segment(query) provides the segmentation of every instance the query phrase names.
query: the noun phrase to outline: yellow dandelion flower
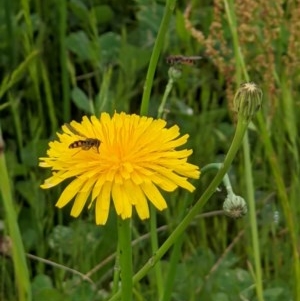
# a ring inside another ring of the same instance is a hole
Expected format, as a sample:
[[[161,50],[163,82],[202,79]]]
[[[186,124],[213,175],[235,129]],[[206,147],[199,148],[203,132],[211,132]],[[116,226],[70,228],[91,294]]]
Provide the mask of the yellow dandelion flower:
[[[117,214],[123,219],[130,218],[132,214],[132,207],[134,206],[140,218],[145,219],[149,217],[148,199],[159,210],[165,209],[167,204],[159,189],[170,192],[181,186],[191,192],[196,188],[188,182],[188,178],[199,178],[200,173],[198,167],[187,162],[187,158],[192,154],[192,150],[174,150],[186,143],[189,135],[180,136],[179,129],[176,125],[166,129],[166,122],[160,119],[156,120],[152,118],[122,113],[115,113],[112,118],[106,113],[102,113],[99,119],[94,116],[90,118],[84,116],[81,123],[73,121],[68,125],[62,125],[63,133],[57,133],[59,140],[49,142],[49,148],[47,152],[48,157],[42,158],[39,166],[52,169],[52,175],[40,186],[45,189],[50,188],[69,178],[74,178],[63,191],[56,204],[60,209],[75,198],[71,212],[71,216],[78,217],[89,199],[89,208],[95,203],[95,215],[97,224],[106,224],[112,199]]]

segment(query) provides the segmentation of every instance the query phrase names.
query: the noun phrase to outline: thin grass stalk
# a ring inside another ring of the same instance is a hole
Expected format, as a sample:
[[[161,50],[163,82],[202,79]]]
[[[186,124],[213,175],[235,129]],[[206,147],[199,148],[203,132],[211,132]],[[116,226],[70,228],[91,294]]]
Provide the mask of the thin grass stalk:
[[[166,301],[169,295],[167,291],[168,291],[173,283],[172,277],[169,279],[167,276],[168,288],[163,283],[162,270],[160,261],[159,260],[155,266],[156,282],[158,294],[158,298],[160,301],[163,297]],[[181,76],[181,70],[175,70],[172,66],[169,70],[169,79],[164,92],[161,103],[158,109],[157,117],[162,119],[162,117],[168,97],[172,89],[174,82],[174,74]],[[150,229],[151,235],[151,239],[152,253],[155,254],[158,248],[157,226],[156,219],[157,212],[155,208],[151,205]],[[173,277],[173,274],[168,274]]]
[[[26,32],[25,30],[22,37],[23,39],[23,46],[25,50],[25,57],[30,55],[33,51],[33,28],[31,18],[29,1],[27,0],[21,0],[21,6],[26,26]],[[29,72],[29,74],[32,81],[37,100],[37,107],[38,111],[37,115],[39,116],[43,116],[42,105],[41,97],[39,87],[39,77],[38,73],[37,68],[38,61],[34,61],[28,66]],[[22,118],[21,119],[19,114],[18,116],[14,116],[14,120],[17,125],[22,123],[21,122]],[[21,129],[17,128],[15,129],[18,131]],[[42,117],[41,122],[43,123],[43,118]],[[42,123],[41,127],[44,128],[43,124]],[[19,119],[19,121],[16,120]]]
[[[252,246],[254,254],[255,274],[256,291],[258,300],[262,301],[264,300],[263,293],[263,287],[262,272],[259,243],[258,234],[256,211],[254,192],[253,179],[251,165],[250,148],[248,138],[248,133],[246,130],[245,136],[243,142],[244,163],[245,169],[245,178],[247,197],[249,208],[250,224],[252,239]],[[232,0],[228,1],[224,0],[224,3],[227,17],[232,36],[234,48],[234,52],[236,64],[236,80],[239,85],[242,81],[242,73],[245,80],[249,83],[249,75],[248,75],[243,56],[240,49],[239,44],[236,21],[234,13],[234,6]]]
[[[26,30],[23,35],[23,46],[25,50],[25,56],[30,55],[34,49],[33,44],[33,36],[34,36],[32,23],[31,18],[29,1],[27,0],[21,0],[21,5],[26,25]],[[37,101],[38,113],[37,115],[42,116],[43,116],[43,112],[42,105],[43,107],[39,85],[39,81],[40,77],[38,73],[38,61],[36,61],[29,65],[29,74],[31,79],[33,83],[33,87],[35,92]],[[42,123],[41,127],[44,128],[44,120],[42,117],[41,122]]]
[[[173,291],[177,268],[178,268],[178,263],[180,259],[181,254],[181,250],[185,235],[181,235],[176,241],[172,249],[170,259],[168,262],[168,270],[165,277],[166,281],[165,279],[163,286],[164,287],[163,294],[163,295],[161,299],[158,300],[163,301],[167,301],[171,300]],[[181,220],[183,218],[186,211],[187,207],[189,204],[187,200],[188,195],[189,194],[185,193],[184,201],[183,199],[179,204],[178,212],[179,212],[178,220]],[[170,220],[168,224],[170,225],[173,222]]]
[[[156,224],[157,218],[157,213],[156,209],[152,206],[150,208],[150,229],[151,243],[152,253],[155,254],[158,248],[158,243],[157,222]],[[155,266],[156,283],[158,295],[158,298],[160,301],[163,296],[164,292],[163,283],[162,270],[160,261],[159,260]],[[171,91],[174,82],[172,78],[169,78],[169,80],[164,92],[164,94],[160,105],[158,109],[158,112],[157,117],[161,119],[164,109],[168,96]]]
[[[10,105],[10,108],[13,120],[16,136],[16,140],[19,152],[22,153],[23,147],[23,134],[21,121],[20,116],[21,115],[19,111],[19,100],[14,98],[11,92],[7,93]]]
[[[148,115],[150,97],[155,71],[164,40],[167,30],[173,11],[175,7],[176,0],[168,0],[165,8],[163,17],[160,26],[153,50],[150,60],[147,73],[146,78],[140,111],[141,115]],[[158,247],[158,241],[156,227],[156,211],[151,208],[151,218],[150,222],[151,234],[152,251],[154,255]],[[161,298],[163,290],[162,285],[162,276],[161,265],[158,263],[155,269],[157,280],[157,286],[159,298]]]
[[[27,28],[26,33],[28,37],[28,45],[32,45],[33,41],[33,34],[31,18],[30,9],[30,4],[29,6],[30,1],[28,0],[21,0],[21,4],[26,25]]]
[[[262,140],[267,157],[269,160],[270,166],[278,189],[278,193],[281,203],[287,224],[291,239],[293,258],[294,283],[300,283],[300,270],[299,253],[297,247],[298,243],[296,230],[294,217],[292,213],[293,212],[289,202],[288,196],[285,188],[284,183],[280,169],[273,146],[267,131],[265,122],[261,114],[258,114],[258,121],[260,132],[262,136]],[[234,44],[236,49],[236,53],[239,53],[236,57],[242,67],[243,73],[245,77],[246,81],[249,81],[249,77],[245,66],[243,58],[241,55],[240,48]],[[300,301],[300,286],[295,284],[295,300]],[[275,79],[278,81],[278,77],[275,71],[274,72]],[[233,38],[234,41],[238,41],[237,38]],[[234,37],[238,35],[234,33]],[[233,7],[232,2],[230,7]],[[248,199],[250,194],[248,193]],[[249,207],[249,211],[252,209]],[[228,10],[229,14],[231,12]],[[237,32],[233,30],[232,32]],[[250,202],[250,199],[247,200]]]
[[[295,219],[295,211],[290,203],[290,199],[287,193],[285,186],[284,181],[278,160],[264,121],[259,114],[259,123],[260,131],[262,135],[267,157],[269,161],[272,172],[274,176],[279,197],[287,225],[291,240],[293,259],[294,293],[296,301],[300,301],[300,287],[296,284],[300,282],[300,266],[298,246],[298,236]],[[294,112],[296,112],[289,87],[287,83],[287,80],[284,73],[281,80],[274,69],[274,77],[277,83],[281,88],[283,99],[283,115],[284,113],[283,120],[287,121],[286,128],[292,145],[291,149],[295,162],[295,176],[298,177],[299,171],[299,155],[297,145],[295,140],[298,136],[295,115],[294,117]]]
[[[164,285],[164,292],[162,298],[158,300],[164,301],[167,301],[172,300],[172,294],[174,289],[174,285],[178,264],[181,254],[181,250],[184,239],[184,235],[181,235],[176,241],[172,249],[172,251],[169,262],[169,267],[168,271]]]
[[[284,123],[289,140],[291,145],[290,150],[293,155],[295,164],[295,170],[299,175],[299,150],[297,146],[297,140],[299,136],[296,119],[297,119],[295,112],[297,112],[297,107],[295,106],[295,102],[292,95],[292,90],[285,75],[283,75],[279,84],[280,84],[283,98],[282,105],[282,111]]]
[[[52,95],[51,88],[47,71],[43,62],[41,60],[41,67],[42,77],[44,85],[46,102],[51,126],[51,133],[54,134],[57,129],[58,125],[58,124],[55,112],[55,107]]]
[[[3,0],[4,4],[4,18],[6,26],[6,30],[4,32],[6,35],[4,39],[5,40],[7,41],[7,46],[8,44],[7,51],[7,56],[9,61],[8,66],[12,69],[15,67],[17,55],[16,54],[17,47],[15,47],[16,43],[16,38],[13,19],[14,19],[13,10],[13,2],[10,0]]]
[[[153,80],[157,64],[164,40],[168,27],[170,20],[176,4],[176,0],[167,0],[167,1],[163,16],[158,33],[154,46],[150,60],[145,81],[140,112],[141,115],[146,115],[148,114],[150,95],[153,84]]]
[[[264,150],[266,151],[266,156],[269,161],[269,164],[276,184],[279,200],[283,209],[284,214],[287,225],[288,230],[291,240],[293,259],[293,263],[292,267],[294,272],[294,284],[295,301],[300,301],[300,286],[298,285],[300,282],[300,268],[298,247],[297,229],[295,221],[295,217],[293,213],[282,176],[282,172],[280,168],[274,148],[271,141],[263,118],[260,113],[258,116],[258,124],[261,136],[261,140],[264,146]]]
[[[122,301],[128,301],[133,300],[132,296],[133,290],[133,286],[132,277],[133,273],[132,260],[132,256],[131,233],[131,219],[127,219],[123,220],[120,216],[118,219],[118,233],[119,255],[119,260],[121,271],[121,291]]]
[[[66,122],[70,120],[71,105],[70,100],[70,91],[68,71],[67,64],[68,62],[66,44],[67,19],[67,0],[61,0],[58,5],[59,11],[59,32],[60,54],[60,63],[61,69],[62,85],[62,89],[63,117]]]
[[[4,145],[2,141],[1,127],[0,129],[0,171],[1,177],[0,186],[0,190],[2,197],[4,209],[6,214],[5,219],[8,230],[9,235],[12,242],[12,248],[11,252],[13,263],[17,289],[19,301],[32,301],[30,279],[27,265],[26,261],[25,252],[18,223],[16,211],[14,205],[8,173],[6,162],[4,154]]]

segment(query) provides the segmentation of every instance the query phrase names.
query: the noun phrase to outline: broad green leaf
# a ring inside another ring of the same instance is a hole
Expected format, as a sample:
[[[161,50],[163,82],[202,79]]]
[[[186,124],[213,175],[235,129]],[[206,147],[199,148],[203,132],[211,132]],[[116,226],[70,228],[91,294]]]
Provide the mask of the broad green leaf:
[[[74,14],[79,19],[84,22],[87,22],[89,16],[89,12],[87,7],[86,6],[82,1],[78,0],[71,0],[69,4],[70,9]]]
[[[97,46],[100,50],[101,58],[101,64],[111,64],[115,62],[119,56],[121,44],[121,39],[119,35],[115,33],[111,32],[109,32],[100,36],[100,37],[97,42]]]
[[[76,54],[82,60],[87,60],[91,59],[91,54],[90,41],[88,37],[85,32],[81,31],[77,31],[79,32],[72,33],[68,36],[66,41],[67,47],[70,51]]]
[[[91,19],[95,19],[96,23],[99,25],[103,24],[108,23],[114,18],[114,14],[112,9],[107,5],[99,5],[92,8],[89,14],[89,18]]]
[[[80,87],[76,87],[72,90],[71,94],[72,100],[77,107],[85,112],[90,114],[94,112],[93,111],[92,103],[88,98],[84,91],[79,88]]]

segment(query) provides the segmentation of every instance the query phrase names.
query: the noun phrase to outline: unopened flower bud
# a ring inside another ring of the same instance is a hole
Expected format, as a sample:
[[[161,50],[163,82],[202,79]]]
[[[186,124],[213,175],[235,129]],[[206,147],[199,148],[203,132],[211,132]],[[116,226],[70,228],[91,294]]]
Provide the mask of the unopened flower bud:
[[[262,101],[262,95],[263,95],[262,91],[255,83],[251,82],[247,83],[243,83],[240,87],[235,95],[233,103],[234,109],[240,115],[244,117],[248,120],[252,118],[259,109],[260,109]]]
[[[247,206],[245,200],[241,197],[234,194],[229,194],[231,195],[228,195],[223,204],[223,209],[225,214],[230,217],[235,218],[239,218],[243,216],[247,213]]]
[[[181,78],[182,74],[182,70],[180,68],[173,66],[171,66],[168,71],[168,75],[171,80],[175,81]]]

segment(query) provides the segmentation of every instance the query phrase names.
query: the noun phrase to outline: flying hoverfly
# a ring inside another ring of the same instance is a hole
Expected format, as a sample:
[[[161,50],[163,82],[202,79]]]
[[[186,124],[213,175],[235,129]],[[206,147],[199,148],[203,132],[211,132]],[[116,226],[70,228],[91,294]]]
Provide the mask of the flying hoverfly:
[[[99,154],[99,147],[101,143],[102,142],[98,139],[94,138],[89,138],[79,132],[73,127],[69,124],[65,123],[66,127],[74,134],[83,138],[85,138],[81,140],[77,140],[73,142],[69,145],[69,149],[81,148],[83,150],[90,150],[91,148],[95,148]]]
[[[199,56],[191,56],[175,55],[171,55],[166,58],[166,62],[171,65],[182,65],[193,66],[197,63],[195,62],[199,60],[203,57]]]

